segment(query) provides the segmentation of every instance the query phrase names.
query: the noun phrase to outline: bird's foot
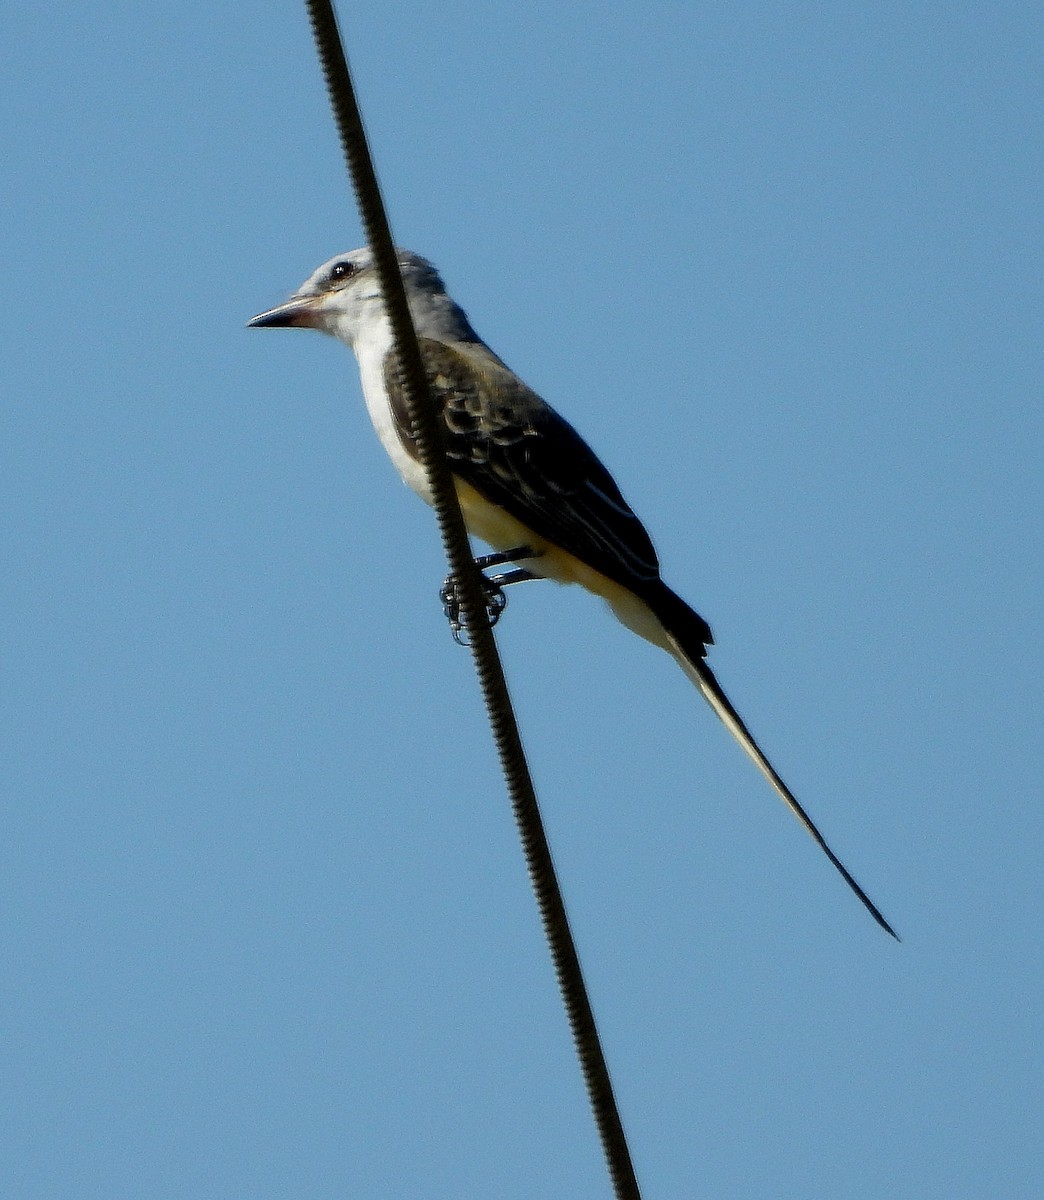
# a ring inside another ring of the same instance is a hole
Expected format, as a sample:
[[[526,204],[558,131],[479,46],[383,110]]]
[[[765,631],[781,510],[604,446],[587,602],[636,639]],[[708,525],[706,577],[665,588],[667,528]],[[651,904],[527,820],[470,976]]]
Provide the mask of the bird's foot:
[[[477,557],[474,562],[481,572],[487,619],[490,628],[496,625],[508,603],[503,589],[509,585],[538,577],[524,568],[518,568],[491,576],[484,573],[487,569],[522,559],[536,557],[528,546],[521,546],[508,551]],[[467,645],[467,622],[462,608],[459,590],[455,576],[448,575],[438,593],[454,639],[459,645]]]

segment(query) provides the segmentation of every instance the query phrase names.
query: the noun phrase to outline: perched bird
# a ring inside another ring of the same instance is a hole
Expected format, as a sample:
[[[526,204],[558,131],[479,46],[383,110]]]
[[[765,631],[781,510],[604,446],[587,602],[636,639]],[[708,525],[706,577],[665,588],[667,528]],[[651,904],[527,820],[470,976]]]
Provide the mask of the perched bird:
[[[574,428],[528,387],[476,334],[464,312],[449,296],[435,266],[417,254],[400,250],[397,258],[436,406],[443,422],[449,463],[468,531],[499,551],[520,550],[514,561],[528,575],[579,584],[603,598],[623,625],[671,655],[883,929],[898,936],[836,855],[766,757],[725,694],[705,659],[712,638],[708,623],[662,581],[654,545],[610,474]],[[407,408],[395,367],[392,336],[371,252],[365,248],[341,254],[319,267],[286,303],[252,318],[249,327],[306,327],[332,335],[350,347],[357,357],[366,406],[381,442],[406,483],[430,504],[426,474],[419,460]]]

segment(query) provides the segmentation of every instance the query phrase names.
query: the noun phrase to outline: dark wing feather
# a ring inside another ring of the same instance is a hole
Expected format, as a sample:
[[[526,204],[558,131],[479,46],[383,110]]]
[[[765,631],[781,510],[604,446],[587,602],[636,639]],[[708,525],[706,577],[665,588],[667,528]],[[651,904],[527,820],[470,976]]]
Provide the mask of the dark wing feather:
[[[451,469],[458,477],[545,539],[560,546],[610,578],[639,593],[660,591],[657,555],[644,528],[622,496],[610,474],[575,430],[484,347],[457,349],[430,339],[419,339],[437,409],[442,417]],[[406,447],[412,449],[413,438],[405,402],[393,365],[388,365],[386,380],[395,422]]]

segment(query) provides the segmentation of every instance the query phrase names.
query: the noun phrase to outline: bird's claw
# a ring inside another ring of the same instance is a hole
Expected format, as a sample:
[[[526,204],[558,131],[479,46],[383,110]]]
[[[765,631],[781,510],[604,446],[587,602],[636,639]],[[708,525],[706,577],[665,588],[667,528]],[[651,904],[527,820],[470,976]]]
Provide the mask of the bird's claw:
[[[462,608],[459,590],[455,576],[449,575],[440,589],[439,596],[454,639],[460,645],[465,646],[470,645],[467,636],[467,623]],[[484,597],[488,624],[490,628],[495,627],[507,604],[507,598],[501,586],[494,580],[482,574]]]
[[[475,565],[479,568],[483,589],[488,625],[491,629],[497,624],[508,603],[503,589],[510,584],[536,578],[534,574],[524,568],[518,568],[491,576],[484,574],[485,569],[540,556],[528,546],[520,546],[513,549],[476,558]],[[468,645],[466,630],[467,624],[463,614],[459,589],[455,577],[449,574],[438,593],[454,639],[459,645]]]

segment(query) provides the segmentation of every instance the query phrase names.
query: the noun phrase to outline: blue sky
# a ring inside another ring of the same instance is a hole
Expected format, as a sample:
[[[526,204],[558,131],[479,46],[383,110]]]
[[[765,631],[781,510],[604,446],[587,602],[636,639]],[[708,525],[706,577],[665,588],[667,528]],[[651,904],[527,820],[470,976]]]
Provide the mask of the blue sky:
[[[1043,1172],[1041,790],[1041,16],[1030,4],[688,4],[342,5],[342,22],[398,241],[432,257],[486,340],[594,443],[655,538],[668,580],[713,624],[717,675],[827,836],[905,939],[897,946],[877,929],[673,665],[579,593],[532,584],[514,594],[499,639],[645,1195],[916,1200],[1036,1197]],[[243,329],[328,257],[361,241],[302,6],[188,4],[67,11],[50,24],[22,7],[5,10],[2,529],[4,831],[0,844],[3,1193],[29,1198],[606,1196],[605,1177],[467,656],[451,642],[435,596],[444,569],[431,515],[396,480],[368,425],[348,351],[311,334]]]

